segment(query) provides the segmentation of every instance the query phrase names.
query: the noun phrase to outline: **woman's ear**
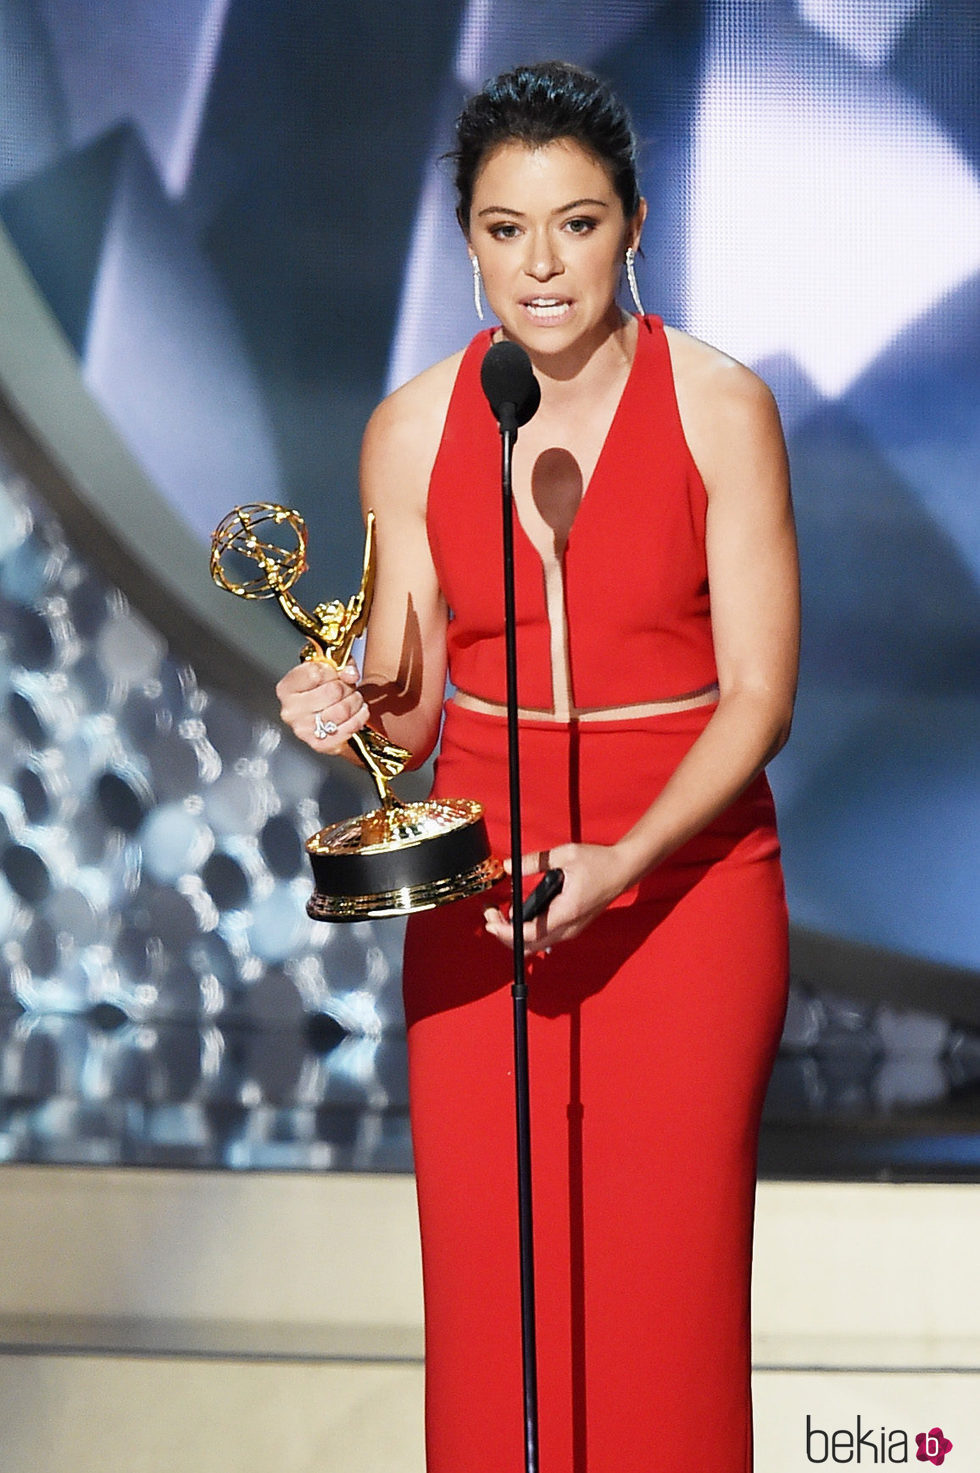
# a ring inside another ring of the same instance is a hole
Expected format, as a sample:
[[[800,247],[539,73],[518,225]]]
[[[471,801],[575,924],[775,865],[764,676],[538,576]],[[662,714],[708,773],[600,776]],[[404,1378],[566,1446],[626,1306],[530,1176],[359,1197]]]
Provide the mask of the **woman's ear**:
[[[629,223],[627,237],[627,245],[639,253],[642,232],[648,212],[648,207],[645,198],[641,198],[636,211]]]

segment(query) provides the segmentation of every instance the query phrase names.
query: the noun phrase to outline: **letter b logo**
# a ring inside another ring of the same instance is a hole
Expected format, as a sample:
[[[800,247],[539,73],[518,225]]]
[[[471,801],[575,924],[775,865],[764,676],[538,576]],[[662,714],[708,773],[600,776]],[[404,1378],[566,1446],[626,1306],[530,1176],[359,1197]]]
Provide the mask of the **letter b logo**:
[[[829,1454],[829,1437],[826,1431],[811,1426],[811,1417],[808,1412],[806,1422],[806,1452],[807,1460],[812,1463],[823,1463],[827,1461]],[[818,1451],[814,1451],[815,1447]]]

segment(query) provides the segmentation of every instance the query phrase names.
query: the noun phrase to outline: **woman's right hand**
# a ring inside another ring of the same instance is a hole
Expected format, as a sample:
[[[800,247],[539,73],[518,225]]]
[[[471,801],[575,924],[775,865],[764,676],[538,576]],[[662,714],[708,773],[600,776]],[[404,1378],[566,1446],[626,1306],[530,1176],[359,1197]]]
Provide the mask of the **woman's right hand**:
[[[281,717],[297,737],[317,752],[335,755],[343,753],[350,738],[366,724],[369,718],[368,706],[358,687],[360,676],[357,668],[351,661],[339,671],[330,661],[313,659],[299,663],[279,681],[276,691],[281,707]],[[322,730],[326,729],[325,735],[317,736],[317,716]]]

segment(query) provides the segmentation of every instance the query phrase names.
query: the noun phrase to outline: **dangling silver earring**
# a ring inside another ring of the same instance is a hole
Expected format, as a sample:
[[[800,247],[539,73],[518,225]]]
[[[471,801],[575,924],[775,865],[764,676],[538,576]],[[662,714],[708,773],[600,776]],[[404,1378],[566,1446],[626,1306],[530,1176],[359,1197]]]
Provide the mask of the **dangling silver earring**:
[[[625,268],[630,292],[638,314],[645,315],[639,293],[635,270],[636,253],[632,246],[627,248],[625,255]]]
[[[481,291],[482,280],[478,258],[474,254],[471,258],[473,277],[473,290],[475,310],[480,321],[484,321],[484,312]]]

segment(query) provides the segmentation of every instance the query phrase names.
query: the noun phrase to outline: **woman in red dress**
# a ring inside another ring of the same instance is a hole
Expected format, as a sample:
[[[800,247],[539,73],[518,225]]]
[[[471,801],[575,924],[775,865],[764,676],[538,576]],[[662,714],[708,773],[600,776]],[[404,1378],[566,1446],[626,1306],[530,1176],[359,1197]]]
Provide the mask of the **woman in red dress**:
[[[498,429],[479,389],[479,364],[491,340],[511,339],[527,350],[541,386],[541,408],[520,433],[514,460],[519,685],[526,872],[561,867],[565,888],[527,929],[529,1021],[541,1466],[545,1473],[642,1473],[684,1465],[705,1473],[745,1473],[751,1466],[749,1295],[756,1150],[761,1106],[781,1028],[787,977],[786,915],[771,799],[762,768],[787,739],[796,677],[798,606],[796,558],[785,453],[773,397],[754,374],[716,350],[616,302],[624,263],[630,278],[645,219],[627,113],[605,85],[580,69],[552,62],[501,75],[465,107],[457,132],[458,215],[475,276],[500,324],[390,395],[373,414],[363,441],[362,504],[377,513],[379,566],[363,671],[302,664],[279,683],[284,720],[316,750],[338,754],[368,717],[422,762],[440,737],[447,670],[455,691],[446,705],[434,791],[482,801],[495,851],[508,848]],[[413,1134],[422,1232],[426,1316],[427,1454],[430,1473],[497,1473],[522,1467],[523,1441],[510,991],[510,923],[503,891],[410,919],[404,966]]]

